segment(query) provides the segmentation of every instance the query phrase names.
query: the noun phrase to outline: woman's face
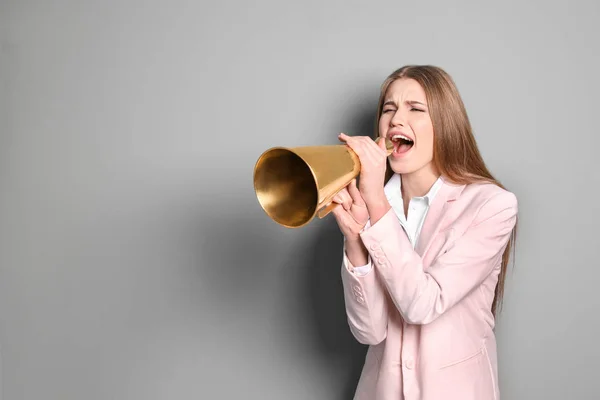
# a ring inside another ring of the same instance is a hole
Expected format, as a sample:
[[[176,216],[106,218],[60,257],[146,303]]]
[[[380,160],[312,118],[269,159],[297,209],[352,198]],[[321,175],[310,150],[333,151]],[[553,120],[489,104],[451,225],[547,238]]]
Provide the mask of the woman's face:
[[[385,95],[381,116],[379,122],[379,136],[390,138],[394,144],[394,151],[389,157],[390,165],[393,171],[400,174],[410,174],[425,169],[434,169],[432,164],[434,137],[433,128],[427,104],[425,92],[419,83],[412,79],[397,79],[389,86]]]

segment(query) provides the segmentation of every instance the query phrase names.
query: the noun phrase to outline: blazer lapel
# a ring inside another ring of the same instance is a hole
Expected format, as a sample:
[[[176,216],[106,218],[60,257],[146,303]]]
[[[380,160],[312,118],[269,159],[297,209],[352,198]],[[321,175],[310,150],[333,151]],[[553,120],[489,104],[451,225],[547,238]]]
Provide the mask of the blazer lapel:
[[[433,201],[427,213],[415,248],[415,250],[422,258],[428,250],[433,238],[437,235],[446,217],[447,209],[463,190],[466,185],[456,185],[450,184],[444,181],[442,186]]]

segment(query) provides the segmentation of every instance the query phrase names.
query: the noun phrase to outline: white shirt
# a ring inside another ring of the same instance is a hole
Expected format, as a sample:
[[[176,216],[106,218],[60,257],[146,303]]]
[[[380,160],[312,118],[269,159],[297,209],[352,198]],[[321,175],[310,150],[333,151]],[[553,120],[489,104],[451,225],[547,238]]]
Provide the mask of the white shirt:
[[[425,196],[421,197],[413,197],[410,201],[407,216],[405,216],[401,188],[401,176],[395,173],[389,180],[385,186],[384,191],[388,201],[396,214],[410,241],[414,248],[417,242],[425,217],[434,198],[442,184],[441,177],[437,179]],[[371,260],[369,255],[367,264],[362,266],[354,267],[353,273],[360,276],[366,275],[372,268]],[[368,221],[366,227],[370,226]]]

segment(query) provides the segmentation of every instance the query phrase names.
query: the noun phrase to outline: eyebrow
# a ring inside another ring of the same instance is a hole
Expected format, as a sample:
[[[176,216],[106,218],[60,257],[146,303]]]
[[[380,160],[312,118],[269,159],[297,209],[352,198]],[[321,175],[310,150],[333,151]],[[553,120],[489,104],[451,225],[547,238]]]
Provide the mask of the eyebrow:
[[[426,104],[419,101],[411,100],[410,101],[406,101],[407,104],[419,104],[426,107],[428,106]],[[384,108],[387,105],[395,105],[395,103],[391,100],[387,100],[383,105]]]

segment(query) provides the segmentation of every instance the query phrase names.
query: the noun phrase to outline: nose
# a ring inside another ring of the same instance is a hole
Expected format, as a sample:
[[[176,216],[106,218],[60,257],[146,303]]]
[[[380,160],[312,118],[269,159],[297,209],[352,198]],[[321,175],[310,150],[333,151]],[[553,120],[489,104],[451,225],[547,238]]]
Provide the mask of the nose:
[[[390,126],[404,126],[404,122],[405,120],[401,110],[399,109],[394,112],[394,114],[390,120]]]

